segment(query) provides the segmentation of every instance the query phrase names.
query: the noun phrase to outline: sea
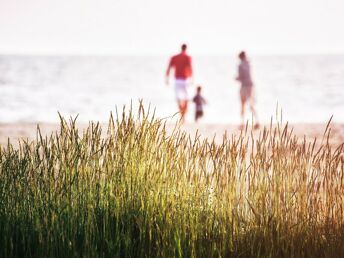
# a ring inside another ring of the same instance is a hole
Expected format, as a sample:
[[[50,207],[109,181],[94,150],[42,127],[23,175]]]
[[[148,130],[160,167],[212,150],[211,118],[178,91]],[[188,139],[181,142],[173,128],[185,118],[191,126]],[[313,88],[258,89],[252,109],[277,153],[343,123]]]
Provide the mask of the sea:
[[[0,123],[37,122],[55,123],[59,121],[59,113],[67,119],[76,117],[79,122],[97,121],[108,122],[111,112],[115,115],[122,112],[123,108],[127,110],[131,107],[135,113],[141,100],[150,112],[155,112],[155,117],[177,120],[177,108],[172,78],[170,85],[165,85],[165,73],[169,58],[165,56],[29,56],[1,55],[0,60]],[[333,121],[344,124],[344,55],[278,55],[273,56],[250,56],[253,81],[255,85],[255,104],[261,123],[269,123],[271,119],[294,123],[326,123],[333,115]],[[194,76],[194,83],[189,85],[188,90],[190,100],[196,92],[196,86],[201,85],[203,89],[203,95],[207,102],[204,108],[204,117],[201,123],[220,124],[240,123],[240,115],[239,84],[236,80],[238,60],[236,56],[193,56]],[[186,119],[187,123],[193,123],[195,105],[190,101]],[[252,117],[247,111],[247,120]]]

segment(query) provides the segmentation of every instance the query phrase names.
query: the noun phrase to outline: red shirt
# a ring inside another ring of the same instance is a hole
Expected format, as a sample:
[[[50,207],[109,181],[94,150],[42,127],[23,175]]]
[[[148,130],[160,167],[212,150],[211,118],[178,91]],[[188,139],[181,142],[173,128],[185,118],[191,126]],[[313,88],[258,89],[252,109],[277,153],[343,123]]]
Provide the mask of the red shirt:
[[[173,66],[175,73],[175,78],[178,79],[186,79],[192,75],[192,68],[191,61],[191,57],[185,53],[181,53],[172,57],[170,61],[169,67],[172,68]]]

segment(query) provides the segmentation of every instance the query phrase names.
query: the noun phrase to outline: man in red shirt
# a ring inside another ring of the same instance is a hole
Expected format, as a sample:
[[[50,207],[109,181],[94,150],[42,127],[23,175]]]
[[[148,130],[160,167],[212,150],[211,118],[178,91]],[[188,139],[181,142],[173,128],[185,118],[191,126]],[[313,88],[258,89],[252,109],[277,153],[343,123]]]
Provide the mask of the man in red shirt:
[[[187,111],[188,96],[187,95],[187,80],[192,77],[192,67],[191,58],[186,52],[188,46],[184,43],[181,47],[181,53],[172,57],[170,60],[166,73],[166,83],[169,84],[169,77],[171,69],[174,69],[175,85],[175,89],[176,97],[182,122],[184,120],[186,111]]]

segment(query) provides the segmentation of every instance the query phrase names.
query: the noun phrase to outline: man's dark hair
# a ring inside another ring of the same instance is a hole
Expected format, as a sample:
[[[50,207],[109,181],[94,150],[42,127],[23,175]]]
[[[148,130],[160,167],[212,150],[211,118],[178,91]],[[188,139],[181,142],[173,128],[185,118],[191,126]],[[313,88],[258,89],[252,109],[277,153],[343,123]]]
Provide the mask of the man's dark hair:
[[[239,54],[239,58],[241,59],[245,59],[246,58],[246,54],[245,51],[241,51]]]
[[[187,45],[186,44],[182,44],[181,49],[182,51],[186,51],[187,47]]]

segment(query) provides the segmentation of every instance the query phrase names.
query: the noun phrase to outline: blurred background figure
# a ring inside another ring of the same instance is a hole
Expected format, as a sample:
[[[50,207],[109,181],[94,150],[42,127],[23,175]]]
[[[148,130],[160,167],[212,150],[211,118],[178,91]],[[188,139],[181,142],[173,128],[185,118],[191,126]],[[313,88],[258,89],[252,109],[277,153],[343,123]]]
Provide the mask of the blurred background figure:
[[[186,52],[188,46],[184,43],[181,47],[181,53],[176,55],[171,58],[166,72],[166,84],[169,85],[169,77],[171,69],[174,69],[175,86],[175,90],[176,98],[179,110],[181,117],[181,121],[184,122],[186,112],[187,112],[188,95],[187,92],[188,79],[192,77],[192,65],[191,58]]]
[[[194,96],[193,101],[195,104],[195,122],[197,122],[202,116],[203,118],[203,105],[206,104],[206,101],[201,94],[202,88],[201,86],[198,86],[196,91],[196,95]]]
[[[241,130],[244,126],[245,120],[245,106],[248,101],[249,105],[249,106],[253,116],[254,126],[255,129],[259,128],[259,126],[257,114],[254,105],[254,85],[252,81],[250,67],[250,65],[247,59],[246,54],[243,50],[239,55],[240,63],[238,67],[238,75],[236,79],[237,80],[241,83],[240,93],[241,107],[241,124],[240,126]]]

